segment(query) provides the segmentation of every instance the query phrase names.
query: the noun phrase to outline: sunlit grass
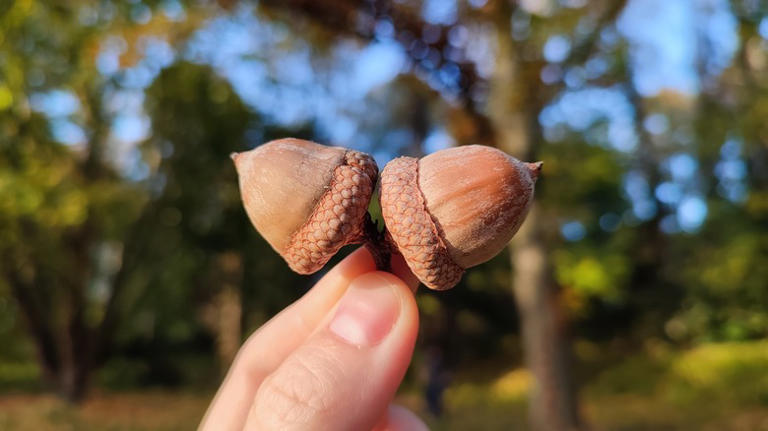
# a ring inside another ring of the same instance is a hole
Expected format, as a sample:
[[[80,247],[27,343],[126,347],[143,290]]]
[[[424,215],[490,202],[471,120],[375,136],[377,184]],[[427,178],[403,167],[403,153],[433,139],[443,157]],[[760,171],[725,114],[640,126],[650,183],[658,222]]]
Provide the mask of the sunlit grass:
[[[753,431],[768,430],[768,342],[709,344],[685,352],[657,351],[631,357],[603,369],[591,378],[581,391],[583,416],[596,430],[748,430]],[[475,380],[470,376],[454,383],[445,393],[447,412],[444,418],[430,420],[434,429],[447,430],[480,429],[485,430],[526,429],[526,409],[527,397],[533,382],[527,370],[517,368],[499,373],[497,377],[489,380],[485,377]]]
[[[697,402],[704,399],[714,402],[727,402],[768,407],[768,341],[754,343],[728,343],[705,345],[680,356],[670,367],[669,384],[665,389],[667,397],[673,402]]]

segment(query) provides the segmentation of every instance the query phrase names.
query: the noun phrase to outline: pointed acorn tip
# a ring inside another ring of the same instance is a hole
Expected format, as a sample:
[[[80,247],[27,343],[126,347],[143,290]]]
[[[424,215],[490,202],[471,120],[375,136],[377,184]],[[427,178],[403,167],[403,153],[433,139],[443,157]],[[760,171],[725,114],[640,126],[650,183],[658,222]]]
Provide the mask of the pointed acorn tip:
[[[231,152],[229,156],[235,163],[237,161],[237,157],[241,154],[237,152]]]
[[[529,172],[533,181],[536,181],[542,169],[543,164],[542,160],[538,162],[532,163],[525,163],[527,168],[529,169]]]

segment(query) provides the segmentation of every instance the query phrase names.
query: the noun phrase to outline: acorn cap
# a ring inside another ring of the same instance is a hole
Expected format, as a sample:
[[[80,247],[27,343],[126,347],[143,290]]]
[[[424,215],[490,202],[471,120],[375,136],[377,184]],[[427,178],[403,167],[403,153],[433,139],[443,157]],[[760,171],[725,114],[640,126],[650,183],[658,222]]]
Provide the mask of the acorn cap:
[[[519,228],[529,208],[533,195],[533,187],[542,163],[524,163],[494,148],[474,145],[442,150],[418,160],[410,157],[401,157],[387,164],[381,174],[381,203],[382,213],[390,237],[416,276],[428,287],[438,290],[448,289],[458,283],[465,269],[488,260],[500,252]]]
[[[303,274],[313,273],[321,268],[343,245],[362,240],[363,223],[378,170],[372,158],[366,154],[338,147],[331,147],[299,139],[287,138],[269,142],[249,151],[232,155],[238,172],[242,199],[251,222],[267,241],[287,262],[294,271]]]
[[[380,178],[380,204],[389,239],[403,256],[410,269],[419,280],[431,289],[442,290],[452,287],[460,280],[464,270],[452,260],[436,224],[426,209],[426,203],[418,185],[418,159],[410,157],[400,157],[389,162],[382,171]]]

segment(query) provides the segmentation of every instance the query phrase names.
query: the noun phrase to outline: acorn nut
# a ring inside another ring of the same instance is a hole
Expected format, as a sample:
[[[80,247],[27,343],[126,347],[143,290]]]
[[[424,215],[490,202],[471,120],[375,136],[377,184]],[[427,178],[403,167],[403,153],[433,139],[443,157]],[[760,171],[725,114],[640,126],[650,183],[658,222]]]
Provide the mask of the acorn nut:
[[[241,193],[246,212],[255,227],[296,273],[307,274],[317,271],[345,244],[366,243],[380,269],[387,269],[390,252],[399,252],[415,275],[429,288],[439,290],[449,289],[458,283],[465,269],[485,262],[500,252],[519,228],[530,206],[541,163],[524,163],[494,148],[482,146],[466,146],[442,150],[421,159],[401,156],[387,164],[380,176],[380,204],[386,229],[379,233],[366,211],[376,182],[378,169],[373,159],[367,154],[339,147],[330,147],[303,140],[287,138],[270,142],[250,151],[232,154],[239,176]]]
[[[412,272],[429,288],[439,290],[449,289],[458,283],[465,269],[487,261],[500,252],[518,230],[528,211],[534,194],[534,185],[543,163],[524,163],[492,147],[472,145],[442,150],[422,158],[402,157],[393,160],[385,166],[380,175],[380,203],[389,238],[404,257]]]
[[[300,274],[308,274],[318,271],[343,245],[363,242],[365,238],[364,222],[367,215],[367,208],[375,185],[378,169],[373,159],[367,154],[339,147],[331,147],[299,139],[287,138],[269,142],[249,151],[232,154],[238,174],[243,204],[252,223],[265,239],[287,262],[291,269]]]

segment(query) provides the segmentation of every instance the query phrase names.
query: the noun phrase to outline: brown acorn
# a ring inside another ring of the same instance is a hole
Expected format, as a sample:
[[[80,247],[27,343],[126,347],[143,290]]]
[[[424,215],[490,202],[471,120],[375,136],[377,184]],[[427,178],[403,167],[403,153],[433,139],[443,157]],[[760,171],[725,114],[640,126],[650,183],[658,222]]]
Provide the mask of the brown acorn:
[[[449,289],[458,283],[465,269],[483,263],[498,254],[517,231],[526,216],[534,194],[534,185],[543,163],[524,163],[492,147],[472,145],[441,150],[421,159],[402,157],[392,160],[381,172],[380,201],[383,217],[390,240],[403,256],[412,271],[427,287],[437,290]]]
[[[252,223],[265,239],[286,261],[293,270],[304,275],[318,271],[343,245],[364,242],[364,222],[378,172],[375,162],[368,154],[339,147],[331,147],[299,139],[287,138],[269,142],[249,151],[231,155],[238,171],[241,194],[245,209]]]

